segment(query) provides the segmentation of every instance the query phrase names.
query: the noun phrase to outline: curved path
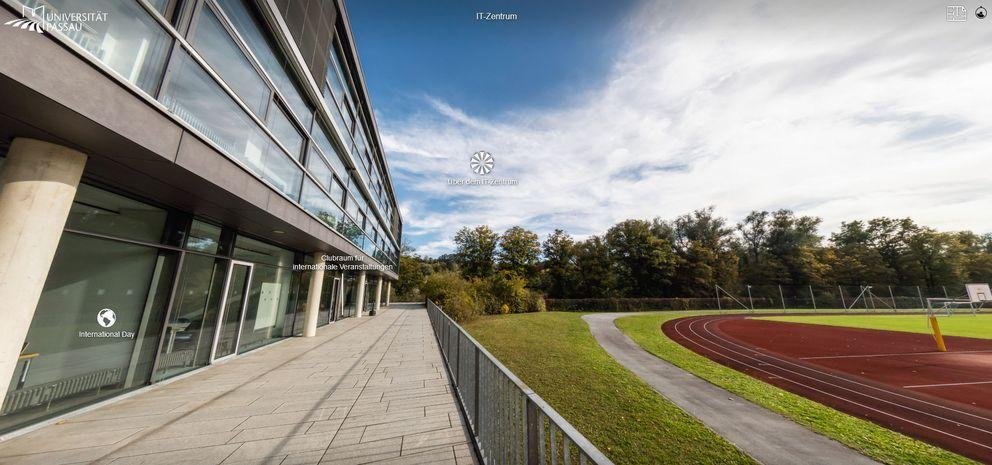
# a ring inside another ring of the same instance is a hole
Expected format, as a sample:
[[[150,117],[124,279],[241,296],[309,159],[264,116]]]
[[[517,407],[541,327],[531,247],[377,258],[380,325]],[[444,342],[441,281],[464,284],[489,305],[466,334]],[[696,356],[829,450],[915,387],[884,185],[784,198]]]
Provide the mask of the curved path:
[[[767,465],[817,464],[828,465],[844,464],[857,465],[878,463],[871,459],[833,440],[816,433],[780,415],[761,407],[695,376],[645,351],[615,327],[614,320],[631,313],[609,313],[583,316],[600,345],[616,360],[641,378],[666,398],[699,420],[756,460]]]
[[[934,353],[929,335],[744,319],[739,316],[698,316],[667,321],[661,329],[673,340],[710,359],[807,398],[983,462],[992,463],[992,416],[988,409],[988,354],[992,344],[983,340],[947,337],[948,343],[955,351]]]

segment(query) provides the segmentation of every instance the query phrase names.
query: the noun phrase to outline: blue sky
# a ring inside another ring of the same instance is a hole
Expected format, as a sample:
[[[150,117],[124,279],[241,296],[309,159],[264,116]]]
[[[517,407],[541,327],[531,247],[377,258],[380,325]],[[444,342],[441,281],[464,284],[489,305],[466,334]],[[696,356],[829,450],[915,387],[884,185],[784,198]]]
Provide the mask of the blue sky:
[[[605,77],[620,38],[617,27],[630,11],[633,2],[626,0],[606,2],[591,0],[562,1],[352,0],[347,6],[369,88],[373,95],[379,118],[396,118],[421,109],[424,95],[441,99],[470,113],[496,114],[528,107],[544,107],[599,82]],[[519,19],[512,21],[477,21],[474,16],[479,12],[518,13]]]
[[[452,235],[461,227],[487,223],[499,231],[518,224],[545,235],[560,226],[579,238],[598,233],[626,218],[671,217],[714,204],[718,213],[735,222],[754,209],[789,208],[824,218],[823,233],[830,233],[841,221],[879,216],[910,216],[940,229],[992,230],[982,212],[992,203],[992,189],[987,188],[987,135],[992,127],[992,100],[985,91],[992,64],[983,54],[992,39],[992,22],[947,23],[943,4],[894,2],[866,9],[860,2],[834,2],[829,9],[798,2],[661,2],[543,1],[539,2],[351,0],[347,5],[404,218],[404,240],[426,255],[450,252]],[[493,173],[482,177],[471,172],[467,160],[477,150],[491,151],[497,163]],[[517,180],[514,186],[452,186],[448,179],[503,178]],[[485,22],[473,19],[477,11],[517,13],[517,21]]]

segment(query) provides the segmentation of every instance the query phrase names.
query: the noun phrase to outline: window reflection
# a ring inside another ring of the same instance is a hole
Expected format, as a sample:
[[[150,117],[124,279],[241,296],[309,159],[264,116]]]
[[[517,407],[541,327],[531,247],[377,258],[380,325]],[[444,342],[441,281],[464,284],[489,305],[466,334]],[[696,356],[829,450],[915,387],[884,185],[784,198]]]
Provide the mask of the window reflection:
[[[270,97],[270,90],[243,52],[224,27],[211,8],[205,7],[197,21],[192,36],[192,42],[198,52],[210,66],[234,91],[249,108],[260,118],[264,118]]]
[[[249,6],[244,0],[218,0],[219,4],[269,77],[273,80],[274,84],[285,98],[292,111],[303,124],[308,126],[312,117],[312,111],[291,76],[289,64]]]
[[[68,30],[63,33],[125,79],[151,95],[155,95],[162,75],[172,39],[136,2],[124,2],[109,0],[93,0],[82,2],[67,0],[24,0],[25,7],[35,8],[44,5],[47,10],[46,14],[102,12],[107,13],[105,18],[79,22],[82,27],[78,30]]]
[[[276,147],[260,128],[210,77],[187,53],[179,52],[171,65],[170,79],[160,100],[174,113],[218,145],[226,152],[246,165],[291,198],[296,199],[303,176],[302,170],[289,159],[286,154]]]

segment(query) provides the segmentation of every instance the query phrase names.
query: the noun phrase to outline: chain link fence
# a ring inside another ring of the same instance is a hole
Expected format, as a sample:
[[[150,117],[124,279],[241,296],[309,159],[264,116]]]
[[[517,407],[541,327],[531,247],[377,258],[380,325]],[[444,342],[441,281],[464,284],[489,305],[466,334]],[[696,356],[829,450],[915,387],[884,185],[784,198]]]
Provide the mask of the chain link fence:
[[[728,286],[714,285],[711,296],[642,298],[545,299],[547,311],[570,311],[625,312],[671,310],[754,310],[758,309],[803,310],[829,310],[881,312],[918,311],[925,309],[927,298],[954,298],[965,296],[965,284],[931,287],[866,284],[862,285],[793,286],[781,285],[746,285]]]

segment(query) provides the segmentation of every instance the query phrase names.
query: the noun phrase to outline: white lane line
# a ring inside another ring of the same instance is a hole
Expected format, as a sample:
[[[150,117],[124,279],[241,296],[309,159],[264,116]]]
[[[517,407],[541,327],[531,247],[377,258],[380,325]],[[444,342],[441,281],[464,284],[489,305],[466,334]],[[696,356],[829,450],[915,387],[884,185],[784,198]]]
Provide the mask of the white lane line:
[[[961,437],[943,430],[919,423],[883,410],[877,409],[842,396],[821,390],[787,377],[783,377],[782,380],[834,398],[901,421],[918,426],[955,439],[974,444],[987,449],[992,449],[992,446],[987,445]],[[769,375],[775,374],[742,361],[724,353],[705,346],[698,342],[685,336],[681,331],[679,327],[683,320],[678,320],[674,326],[677,333],[688,341],[701,348],[722,357],[730,359],[737,363],[765,373]],[[689,329],[698,339],[717,347],[735,353],[739,352],[703,338],[694,328],[697,319],[687,317]],[[704,328],[711,335],[713,335],[704,324]],[[754,358],[745,356],[745,358]],[[832,383],[823,383],[828,385]],[[871,398],[872,396],[865,396]]]
[[[941,352],[937,351],[931,352],[919,352],[899,353],[877,354],[851,355],[825,356],[801,357],[798,359],[803,360],[838,359],[849,358],[887,357],[921,355],[943,355],[962,354],[985,353],[992,352],[992,350],[974,350],[970,351],[955,351]]]
[[[969,385],[992,384],[992,381],[978,381],[974,382],[964,382],[954,383],[932,384],[918,385],[914,385],[902,386],[905,388],[920,388],[939,387],[962,386]]]
[[[734,353],[756,362],[760,360],[718,343],[708,340],[697,333],[694,327],[696,323],[701,323],[704,331],[711,336],[742,348],[739,344],[727,340],[721,337],[708,328],[709,323],[715,319],[711,318],[702,323],[700,318],[687,318],[676,322],[675,330],[687,340],[692,342],[698,347],[758,371],[774,376],[775,374],[727,354],[719,352],[687,337],[682,333],[679,327],[684,321],[688,320],[689,331],[698,339],[726,351]],[[842,396],[822,390],[784,376],[783,380],[837,399],[935,432],[956,439],[973,444],[986,449],[992,449],[992,446],[974,441],[928,425],[923,424],[877,408],[872,407]],[[992,434],[990,431],[943,417],[939,415],[921,411],[905,405],[882,399],[832,383],[818,379],[778,366],[771,365],[770,367],[800,376],[825,385],[835,387],[853,394],[889,404],[896,407],[922,414],[959,426],[963,426],[987,434]],[[922,401],[890,391],[872,387],[877,390],[918,402]],[[811,371],[844,381],[853,382],[834,375],[816,370],[803,367]],[[768,357],[774,360],[799,367],[801,366],[776,357]],[[988,421],[986,418],[964,412],[959,412],[981,419]]]
[[[783,363],[806,371],[822,375],[826,377],[868,389],[884,393],[914,402],[919,403],[940,409],[976,418],[992,424],[992,418],[982,416],[969,412],[963,411],[908,395],[902,394],[893,390],[887,389],[857,381],[857,375],[846,377],[842,376],[801,364],[789,361],[788,359],[776,356],[771,353],[763,353],[757,352],[753,355],[759,355],[778,362],[776,368],[820,382],[826,382],[821,379],[811,377],[783,367]],[[941,417],[930,412],[922,412],[903,404],[899,404],[883,399],[876,398],[863,392],[850,389],[839,385],[827,383],[853,393],[864,396],[870,397],[877,400],[931,416],[958,423],[954,420]],[[751,351],[749,348],[720,336],[708,328],[709,323],[719,318],[711,317],[702,325],[708,334],[731,345],[736,346],[746,351]],[[713,343],[718,346],[760,362],[761,360],[732,349],[727,346]],[[991,435],[992,431],[980,430]]]

